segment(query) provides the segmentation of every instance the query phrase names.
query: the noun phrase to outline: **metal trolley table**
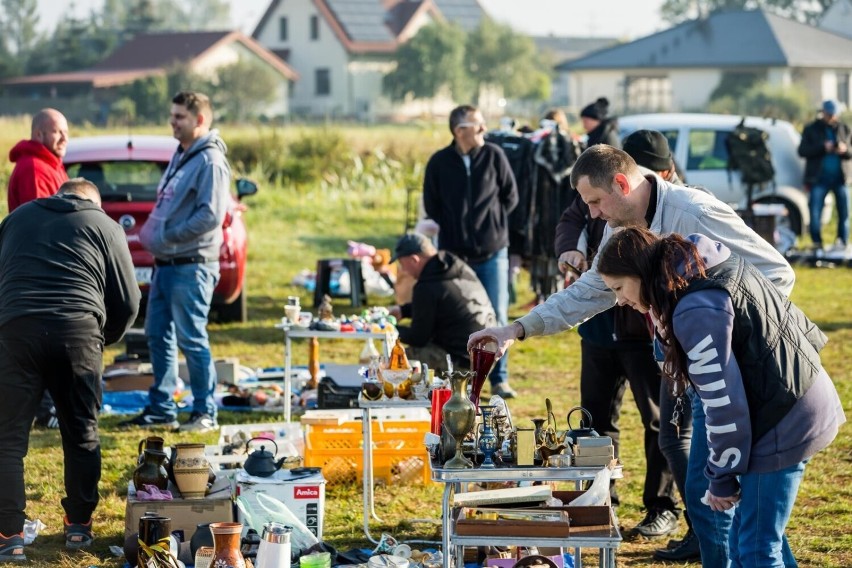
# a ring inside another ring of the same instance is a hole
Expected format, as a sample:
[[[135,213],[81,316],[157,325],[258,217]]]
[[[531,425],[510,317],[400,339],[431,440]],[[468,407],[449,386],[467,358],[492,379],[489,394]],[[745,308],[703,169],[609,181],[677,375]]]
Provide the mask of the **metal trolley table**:
[[[443,568],[451,568],[450,557],[455,558],[455,567],[462,567],[463,546],[508,546],[521,543],[527,546],[575,548],[575,568],[582,568],[581,547],[599,549],[599,567],[615,568],[615,552],[622,540],[615,515],[611,512],[612,525],[609,529],[589,532],[563,538],[544,537],[532,538],[528,536],[507,537],[495,536],[464,536],[456,534],[452,497],[454,492],[459,491],[463,483],[474,482],[539,482],[561,481],[574,482],[578,489],[581,481],[593,479],[601,467],[546,468],[542,467],[513,467],[489,469],[448,469],[434,467],[430,460],[433,481],[445,483],[442,500],[442,530]],[[622,469],[620,465],[613,471],[613,478],[621,478]]]
[[[396,332],[356,332],[322,331],[293,327],[285,323],[279,323],[274,326],[284,333],[284,382],[285,400],[289,402],[285,403],[285,414],[284,418],[287,423],[291,420],[291,406],[290,402],[292,394],[292,350],[291,339],[296,338],[339,339],[359,340],[376,339],[382,341],[382,353],[389,355],[391,345],[395,338]]]
[[[430,408],[431,404],[428,399],[402,400],[397,401],[389,399],[384,399],[377,401],[370,401],[359,395],[359,406],[362,411],[363,457],[363,473],[362,477],[363,499],[363,530],[367,539],[375,544],[379,542],[371,535],[369,529],[369,521],[371,517],[381,522],[381,518],[377,516],[374,506],[374,499],[372,437],[372,410],[377,409],[410,408]]]

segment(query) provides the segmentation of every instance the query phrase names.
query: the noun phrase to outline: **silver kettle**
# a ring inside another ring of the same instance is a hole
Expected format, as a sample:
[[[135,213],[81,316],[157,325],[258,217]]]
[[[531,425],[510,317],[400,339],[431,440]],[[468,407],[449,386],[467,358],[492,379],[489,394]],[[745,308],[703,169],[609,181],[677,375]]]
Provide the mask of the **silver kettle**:
[[[290,568],[291,564],[291,547],[290,540],[292,527],[276,522],[269,522],[264,524],[261,539],[256,558],[255,564],[255,568]]]

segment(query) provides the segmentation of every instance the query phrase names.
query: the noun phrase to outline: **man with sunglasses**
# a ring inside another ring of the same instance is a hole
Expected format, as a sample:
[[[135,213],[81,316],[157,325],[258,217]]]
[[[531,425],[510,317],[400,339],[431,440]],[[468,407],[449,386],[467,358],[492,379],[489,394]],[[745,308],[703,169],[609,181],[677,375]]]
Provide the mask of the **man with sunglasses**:
[[[451,110],[449,124],[453,139],[450,144],[433,155],[427,165],[424,178],[423,197],[425,213],[439,225],[438,248],[449,251],[462,258],[474,271],[482,283],[495,310],[499,324],[504,326],[508,316],[509,293],[508,272],[509,214],[518,204],[518,190],[508,159],[499,147],[483,140],[487,129],[481,112],[475,106],[463,105]],[[508,384],[507,362],[504,356],[491,374],[491,394],[497,394],[505,398],[513,398],[515,393]]]

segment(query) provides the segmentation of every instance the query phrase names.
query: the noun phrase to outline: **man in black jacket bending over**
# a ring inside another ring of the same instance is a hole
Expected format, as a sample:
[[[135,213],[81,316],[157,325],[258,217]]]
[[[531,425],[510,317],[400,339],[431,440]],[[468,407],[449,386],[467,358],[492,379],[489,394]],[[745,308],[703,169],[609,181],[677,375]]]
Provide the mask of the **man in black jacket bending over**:
[[[467,339],[471,333],[492,325],[496,322],[495,314],[485,290],[473,270],[457,256],[447,251],[437,251],[428,239],[419,233],[410,233],[403,236],[397,243],[392,261],[399,261],[400,268],[418,281],[413,288],[412,303],[401,306],[393,306],[390,311],[398,318],[411,318],[411,326],[398,325],[400,340],[406,344],[409,358],[421,361],[437,371],[447,369],[446,355],[450,354],[454,367],[468,369],[470,364],[467,348]]]
[[[0,226],[0,413],[0,562],[24,562],[23,537],[26,499],[24,463],[32,421],[45,389],[51,393],[56,407],[62,441],[65,474],[64,525],[66,548],[83,549],[93,543],[92,515],[99,501],[98,485],[101,473],[101,451],[98,428],[98,416],[101,405],[101,375],[103,347],[119,340],[137,316],[140,294],[123,229],[102,210],[98,188],[86,180],[78,178],[64,182],[56,195],[26,203],[7,216]]]

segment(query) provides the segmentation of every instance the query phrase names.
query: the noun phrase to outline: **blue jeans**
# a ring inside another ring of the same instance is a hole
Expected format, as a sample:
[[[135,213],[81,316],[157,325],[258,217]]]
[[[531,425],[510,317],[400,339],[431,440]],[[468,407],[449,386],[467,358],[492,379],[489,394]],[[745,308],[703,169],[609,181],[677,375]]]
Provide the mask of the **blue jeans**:
[[[736,507],[730,534],[731,567],[736,568],[792,567],[796,565],[784,535],[785,528],[789,519],[805,469],[807,460],[782,470],[766,473],[751,473],[740,476],[741,500]]]
[[[849,193],[846,185],[842,184],[834,187],[819,185],[811,186],[809,197],[810,227],[810,235],[814,244],[822,244],[821,232],[822,226],[821,220],[826,196],[830,192],[834,193],[837,209],[838,217],[837,236],[844,244],[848,244],[849,230]]]
[[[509,291],[509,271],[508,248],[503,248],[484,261],[470,265],[483,285],[495,311],[498,325],[505,326],[508,321]],[[491,386],[508,381],[508,375],[507,362],[508,354],[505,354],[496,364],[494,369],[489,377]]]
[[[691,401],[693,425],[686,481],[686,506],[694,532],[698,537],[701,553],[702,565],[709,568],[723,568],[729,565],[729,533],[733,518],[734,508],[724,512],[715,512],[700,501],[709,487],[709,482],[704,473],[709,456],[704,410],[700,397],[690,388],[689,393]]]
[[[724,512],[715,512],[700,501],[709,487],[709,481],[704,474],[709,454],[704,409],[699,396],[691,389],[687,389],[691,400],[693,425],[686,483],[686,495],[687,509],[692,527],[698,538],[701,552],[702,566],[709,568],[731,567],[731,550],[734,543],[732,529],[735,513],[742,504]],[[795,568],[797,564],[790,549],[786,536],[782,534],[781,542],[782,566],[789,568]],[[742,481],[750,475],[741,478],[741,485],[743,496],[746,491]],[[767,494],[765,500],[774,499],[777,494]],[[755,528],[749,528],[753,537]],[[748,521],[754,517],[745,517]],[[752,487],[751,492],[757,491]]]
[[[154,385],[149,389],[149,408],[152,413],[173,418],[177,416],[177,407],[172,396],[177,386],[178,372],[177,351],[179,347],[186,359],[193,399],[193,411],[216,417],[216,406],[213,395],[217,380],[206,328],[213,291],[219,279],[219,262],[155,267],[148,302],[145,327],[155,379]]]

